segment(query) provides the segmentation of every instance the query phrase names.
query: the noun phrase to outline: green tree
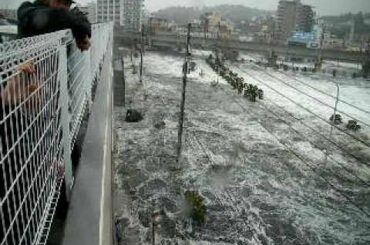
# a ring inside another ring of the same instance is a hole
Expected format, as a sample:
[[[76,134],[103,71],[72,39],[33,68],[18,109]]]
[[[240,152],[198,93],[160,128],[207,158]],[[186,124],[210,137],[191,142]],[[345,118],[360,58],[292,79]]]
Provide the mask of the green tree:
[[[196,191],[186,191],[185,194],[185,198],[187,202],[191,209],[191,216],[194,222],[200,224],[204,223],[206,218],[207,213],[207,209],[205,204],[204,203],[204,198]]]

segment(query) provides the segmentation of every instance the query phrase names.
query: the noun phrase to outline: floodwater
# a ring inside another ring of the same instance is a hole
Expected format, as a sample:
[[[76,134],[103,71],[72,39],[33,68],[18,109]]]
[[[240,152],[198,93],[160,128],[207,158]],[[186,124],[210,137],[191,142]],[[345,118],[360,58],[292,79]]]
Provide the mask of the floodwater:
[[[117,237],[121,238],[120,244],[151,244],[153,236],[152,227],[153,213],[160,212],[159,225],[154,227],[155,244],[301,244],[370,244],[370,157],[368,131],[366,127],[360,132],[351,134],[335,129],[329,138],[330,125],[291,102],[259,83],[265,90],[265,100],[252,103],[241,96],[213,72],[200,57],[195,58],[198,68],[188,79],[183,154],[181,161],[176,163],[177,126],[182,83],[181,74],[183,57],[155,52],[146,52],[145,57],[144,82],[140,85],[137,74],[132,74],[130,58],[125,57],[126,67],[127,107],[115,107],[114,192],[114,210],[117,221]],[[204,197],[207,210],[206,223],[196,226],[184,212],[185,202],[184,193],[188,190],[196,190]],[[279,85],[277,80],[269,81],[265,72],[248,65],[233,64],[229,65],[252,83],[265,82],[284,94],[285,88]],[[125,123],[124,119],[127,108],[138,110],[144,114],[144,120],[137,123]],[[289,91],[290,98],[304,106],[312,106],[312,102]],[[316,113],[326,118],[330,117],[328,110],[318,107]],[[350,99],[352,104],[362,100],[353,95]],[[219,84],[214,87],[210,83],[217,80]]]

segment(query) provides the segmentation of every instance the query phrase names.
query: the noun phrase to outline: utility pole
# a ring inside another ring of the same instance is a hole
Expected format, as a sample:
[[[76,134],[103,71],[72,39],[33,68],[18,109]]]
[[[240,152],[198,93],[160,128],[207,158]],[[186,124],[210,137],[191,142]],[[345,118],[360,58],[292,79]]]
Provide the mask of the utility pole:
[[[218,22],[218,26],[217,37],[217,41],[219,41],[221,34],[221,22]]]
[[[320,39],[320,45],[318,55],[316,68],[319,69],[321,69],[322,63],[322,52],[324,44],[325,34],[325,26],[323,23],[322,27],[322,31]]]
[[[335,83],[335,84],[337,88],[337,93],[336,100],[334,108],[334,111],[332,123],[329,135],[329,138],[332,138],[333,132],[335,126],[335,122],[337,113],[338,104],[340,99],[339,100],[340,93],[340,89],[339,84],[335,81],[332,82]],[[327,165],[328,156],[329,154],[327,149],[325,152],[325,156],[324,165]]]
[[[149,26],[148,30],[149,29],[147,34],[148,36],[148,43],[150,49],[152,46],[152,35],[154,35],[152,25],[152,17],[150,17],[149,20]]]
[[[182,148],[182,140],[183,130],[184,116],[186,92],[187,79],[188,65],[190,53],[189,54],[190,38],[191,25],[190,23],[188,24],[187,35],[186,51],[185,58],[185,62],[183,68],[183,79],[182,96],[180,108],[180,113],[179,124],[178,135],[177,156],[177,162],[179,162],[181,154]]]
[[[122,75],[123,91],[123,107],[125,107],[125,91],[126,93],[125,86],[125,78],[124,63],[124,58],[122,55],[121,59],[122,71]]]
[[[365,54],[365,59],[362,65],[362,70],[364,77],[368,78],[368,77],[370,73],[370,37],[367,41],[367,44]]]
[[[153,213],[152,220],[152,237],[151,244],[154,245],[156,244],[155,233],[155,229],[156,225],[155,224],[155,219],[154,221],[155,217]]]
[[[143,80],[142,82],[143,70],[143,60],[144,44],[144,25],[143,23],[141,30],[141,40],[140,57],[141,61],[140,62],[140,81],[142,84]]]
[[[274,52],[274,45],[273,47],[274,43],[275,29],[275,22],[273,19],[271,27],[272,28],[271,32],[270,41],[270,57],[272,57],[272,55]]]
[[[152,217],[152,234],[151,245],[155,245],[156,243],[156,241],[155,234],[157,226],[160,224],[161,219],[161,215],[160,210],[157,210],[153,212]]]
[[[273,19],[272,26],[272,30],[270,40],[270,48],[269,61],[269,65],[272,66],[276,65],[275,55],[274,48],[275,32],[275,22]]]
[[[208,34],[207,36],[208,31],[209,27],[208,29],[209,23],[209,21],[207,16],[205,16],[204,19],[204,38],[206,41]]]

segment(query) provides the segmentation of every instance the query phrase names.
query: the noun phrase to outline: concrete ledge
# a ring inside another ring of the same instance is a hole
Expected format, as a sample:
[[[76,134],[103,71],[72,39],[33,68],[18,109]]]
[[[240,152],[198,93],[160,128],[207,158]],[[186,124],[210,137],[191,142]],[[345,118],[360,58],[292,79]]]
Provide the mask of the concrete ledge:
[[[111,173],[112,126],[112,117],[113,103],[112,86],[113,76],[111,60],[111,54],[107,54],[102,72],[103,76],[97,88],[96,95],[89,121],[78,169],[75,178],[75,182],[67,217],[64,234],[63,245],[111,245],[113,240],[112,236]]]

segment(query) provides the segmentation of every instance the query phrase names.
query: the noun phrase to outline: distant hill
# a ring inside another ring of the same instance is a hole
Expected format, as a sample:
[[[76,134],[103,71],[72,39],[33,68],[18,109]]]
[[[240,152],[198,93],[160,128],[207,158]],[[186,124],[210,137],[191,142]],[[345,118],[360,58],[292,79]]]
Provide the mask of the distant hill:
[[[350,33],[351,26],[354,21],[355,25],[355,34],[361,35],[362,34],[366,34],[370,33],[370,24],[368,24],[368,20],[370,19],[370,13],[365,13],[359,12],[361,13],[354,14],[350,13],[336,16],[324,16],[320,18],[326,23],[329,24],[329,29],[331,33],[336,35],[337,37],[344,38]]]
[[[273,13],[268,11],[251,8],[241,5],[217,5],[219,6],[205,7],[201,8],[193,7],[169,7],[158,11],[153,13],[156,17],[165,18],[174,21],[179,24],[185,24],[190,22],[195,19],[197,19],[203,14],[207,12],[217,12],[221,14],[226,18],[237,24],[244,20],[250,19],[254,17],[258,17],[270,15]]]
[[[167,7],[169,8],[162,9],[157,11],[153,13],[154,16],[167,19],[171,21],[175,21],[178,24],[185,24],[199,17],[202,13],[202,12],[199,8],[191,7]]]

